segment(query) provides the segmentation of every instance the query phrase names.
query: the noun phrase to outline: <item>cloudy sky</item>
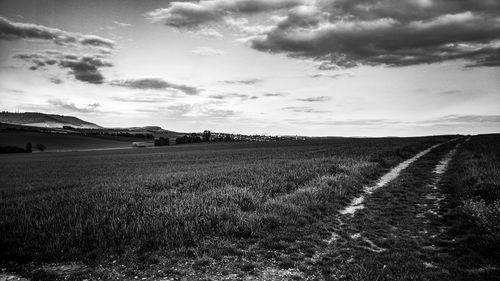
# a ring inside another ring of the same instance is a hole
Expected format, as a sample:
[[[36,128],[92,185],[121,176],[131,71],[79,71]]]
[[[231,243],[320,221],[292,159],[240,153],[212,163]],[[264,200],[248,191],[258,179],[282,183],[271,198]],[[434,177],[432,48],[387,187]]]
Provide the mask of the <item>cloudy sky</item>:
[[[158,125],[171,130],[191,132],[205,130],[252,134],[334,135],[351,136],[424,135],[454,133],[500,132],[500,0],[482,0],[240,0],[162,1],[156,0],[0,0],[0,110],[41,112],[72,115],[103,126],[116,127]]]

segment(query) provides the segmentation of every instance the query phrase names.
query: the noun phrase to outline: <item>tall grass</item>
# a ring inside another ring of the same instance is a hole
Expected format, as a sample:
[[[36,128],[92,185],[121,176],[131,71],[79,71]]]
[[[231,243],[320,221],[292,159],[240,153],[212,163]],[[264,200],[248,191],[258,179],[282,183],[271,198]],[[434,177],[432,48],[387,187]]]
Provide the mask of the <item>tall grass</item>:
[[[284,225],[308,223],[344,205],[369,181],[384,172],[386,168],[445,138],[431,138],[379,139],[344,139],[321,141],[254,144],[213,145],[114,152],[34,155],[30,157],[18,157],[0,158],[0,203],[0,261],[14,260],[22,262],[35,261],[55,261],[71,259],[105,259],[110,255],[135,255],[150,251],[176,249],[187,246],[195,246],[205,240],[213,238],[228,239],[259,237]]]
[[[475,224],[478,229],[484,233],[487,237],[484,242],[493,245],[500,246],[500,139],[500,135],[484,135],[472,137],[470,141],[464,144],[452,164],[453,168],[452,173],[452,193],[455,199],[461,203],[461,209],[468,219]]]

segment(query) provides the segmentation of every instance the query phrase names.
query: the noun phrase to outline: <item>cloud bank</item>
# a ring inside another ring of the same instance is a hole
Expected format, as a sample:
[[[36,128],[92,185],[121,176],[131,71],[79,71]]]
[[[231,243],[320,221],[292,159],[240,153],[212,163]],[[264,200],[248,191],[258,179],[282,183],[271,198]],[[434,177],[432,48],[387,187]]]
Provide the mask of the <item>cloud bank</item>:
[[[14,22],[0,16],[0,39],[8,40],[21,39],[35,39],[51,41],[59,45],[79,44],[83,46],[105,48],[113,48],[115,44],[114,41],[94,35],[83,35],[83,34],[67,32],[62,30],[41,25],[26,23]]]
[[[196,2],[171,2],[167,8],[157,9],[146,14],[146,17],[152,22],[161,22],[168,26],[179,27],[195,27],[201,24],[220,20],[224,16],[237,13],[246,14],[254,14],[262,12],[288,8],[299,5],[305,2],[301,0],[207,0]]]
[[[96,112],[96,108],[100,107],[100,104],[96,102],[91,104],[88,104],[84,107],[79,107],[72,103],[60,100],[61,99],[52,99],[47,101],[50,105],[59,109],[72,112],[85,113],[89,113]]]
[[[327,70],[365,65],[381,65],[399,67],[412,65],[436,63],[454,60],[465,60],[468,67],[493,67],[500,66],[500,1],[489,0],[479,1],[433,0],[338,0],[334,1],[320,0],[276,0],[272,1],[256,0],[202,0],[198,2],[172,2],[167,7],[150,12],[147,16],[152,22],[162,22],[167,26],[190,28],[199,28],[212,22],[222,22],[245,33],[247,37],[241,39],[246,42],[254,49],[264,52],[286,54],[291,57],[316,61],[319,69]],[[270,20],[265,25],[259,24],[249,25],[247,19],[242,17],[264,12],[270,13]],[[279,10],[285,10],[286,14],[282,16],[271,14]]]
[[[373,2],[365,0],[353,1],[342,0],[340,1],[317,1],[313,6],[302,6],[291,9],[286,17],[282,20],[269,32],[263,35],[253,37],[249,41],[252,48],[262,51],[274,53],[285,53],[293,57],[317,60],[321,69],[341,67],[345,68],[363,65],[405,66],[461,59],[468,61],[468,66],[500,66],[500,1],[455,1],[451,0],[417,1],[399,1],[385,0]]]
[[[172,83],[164,80],[160,78],[139,78],[137,79],[132,79],[114,80],[110,82],[111,85],[129,88],[133,89],[152,90],[174,90],[179,91],[187,95],[198,95],[201,90],[195,87],[181,84]]]
[[[54,65],[64,69],[65,68],[70,70],[70,74],[74,76],[77,80],[93,84],[101,84],[105,81],[100,69],[104,67],[110,67],[114,65],[99,55],[84,55],[66,54],[55,51],[47,51],[42,53],[24,54],[18,54],[13,57],[19,59],[32,63],[33,65],[29,67],[32,70],[44,69],[45,67]],[[54,80],[51,82],[58,84],[62,83],[59,78],[58,81]]]

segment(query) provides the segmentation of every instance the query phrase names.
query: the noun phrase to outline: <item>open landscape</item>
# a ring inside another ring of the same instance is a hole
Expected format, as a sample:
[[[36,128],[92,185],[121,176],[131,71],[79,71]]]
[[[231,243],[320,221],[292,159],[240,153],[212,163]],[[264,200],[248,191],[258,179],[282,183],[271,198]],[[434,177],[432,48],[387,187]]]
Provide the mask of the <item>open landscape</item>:
[[[0,0],[0,281],[500,281],[500,42],[500,0],[43,0]]]
[[[343,138],[282,142],[212,143],[175,146],[146,150],[142,149],[57,153],[1,155],[0,223],[2,268],[6,271],[33,280],[210,280],[412,280],[495,280],[499,275],[498,256],[499,234],[499,135],[447,136],[408,138]],[[385,173],[411,158],[413,162],[368,193],[364,188],[374,185]],[[365,193],[363,205],[350,212],[343,211],[353,204],[352,200]]]

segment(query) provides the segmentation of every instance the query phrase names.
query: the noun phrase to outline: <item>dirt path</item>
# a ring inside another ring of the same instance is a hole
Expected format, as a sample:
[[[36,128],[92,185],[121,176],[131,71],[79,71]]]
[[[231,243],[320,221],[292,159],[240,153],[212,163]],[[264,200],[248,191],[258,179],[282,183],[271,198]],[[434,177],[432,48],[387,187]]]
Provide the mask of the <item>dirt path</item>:
[[[442,144],[437,144],[425,150],[420,152],[411,158],[406,160],[390,170],[389,172],[382,176],[376,184],[372,186],[366,186],[363,191],[363,194],[353,199],[351,203],[344,209],[339,212],[343,215],[355,215],[356,211],[364,208],[363,202],[364,202],[366,196],[369,195],[379,188],[383,187],[390,182],[398,177],[402,170],[406,169],[409,165],[428,153],[433,149],[441,145]]]
[[[443,196],[437,189],[438,184],[456,150],[457,138],[447,142],[435,145],[402,162],[380,178],[374,185],[366,186],[361,195],[353,199],[349,205],[331,218],[329,236],[312,256],[306,259],[305,265],[309,265],[307,272],[284,270],[273,267],[266,268],[256,276],[245,280],[369,280],[376,279],[385,275],[403,262],[406,252],[425,249],[433,245],[429,240],[433,234],[442,232],[432,216],[439,215]],[[408,261],[407,266],[414,269],[401,267],[410,274],[409,279],[416,277],[421,270],[436,269],[437,273],[446,275],[446,270],[439,271],[433,259],[435,255],[424,254]],[[413,277],[410,272],[417,272]],[[407,188],[415,188],[408,192]]]
[[[447,142],[430,148],[403,162],[381,178],[376,185],[364,188],[364,194],[354,199],[348,207],[341,211],[334,220],[337,225],[330,238],[325,240],[326,247],[311,258],[317,264],[321,273],[317,276],[320,280],[365,279],[376,279],[383,276],[397,276],[397,279],[416,279],[435,278],[441,280],[452,280],[453,275],[447,267],[446,257],[450,256],[445,250],[448,244],[459,243],[457,239],[440,237],[448,230],[444,217],[450,210],[443,206],[446,196],[440,187],[440,181],[459,144]]]
[[[429,195],[439,197],[435,188],[445,170],[455,151],[454,144],[458,139],[454,139],[447,142],[435,145],[417,154],[413,157],[401,163],[380,178],[376,184],[365,187],[361,195],[353,199],[349,205],[331,218],[329,225],[335,230],[330,232],[330,237],[324,240],[316,253],[307,258],[305,264],[309,265],[306,275],[299,271],[281,270],[274,268],[267,268],[255,277],[247,280],[370,280],[383,275],[390,263],[387,259],[381,265],[371,266],[380,255],[391,256],[392,252],[390,240],[396,243],[404,243],[398,247],[404,250],[405,239],[418,239],[417,229],[402,230],[399,224],[404,222],[408,217],[415,218],[415,214],[411,215],[405,212],[400,213],[390,205],[395,204],[402,208],[406,205],[413,209],[422,201],[427,202],[424,208],[428,208],[430,213],[438,212],[438,203],[428,201],[425,196]],[[418,178],[422,181],[415,186],[426,186],[425,190],[421,189],[415,194],[411,193],[405,196],[407,186],[400,181],[400,174]],[[419,268],[434,267],[432,261],[423,260],[418,263]],[[386,187],[398,189],[396,197],[391,190],[385,191]],[[386,198],[379,198],[382,191]],[[418,208],[419,214],[424,211]],[[365,263],[368,258],[370,265]],[[400,241],[402,235],[406,236]],[[412,210],[414,214],[418,210]],[[435,204],[430,208],[431,203]]]
[[[467,261],[473,256],[463,252],[460,244],[467,239],[467,234],[453,228],[453,220],[457,216],[454,207],[449,205],[449,199],[443,186],[442,178],[458,148],[464,140],[446,143],[425,151],[406,161],[385,176],[390,180],[381,185],[382,179],[372,189],[366,188],[363,200],[357,198],[334,219],[338,226],[330,238],[325,240],[325,247],[312,258],[320,273],[315,276],[320,280],[490,280],[484,274],[495,269],[495,265],[483,264],[479,261]],[[350,212],[345,210],[355,210]]]

